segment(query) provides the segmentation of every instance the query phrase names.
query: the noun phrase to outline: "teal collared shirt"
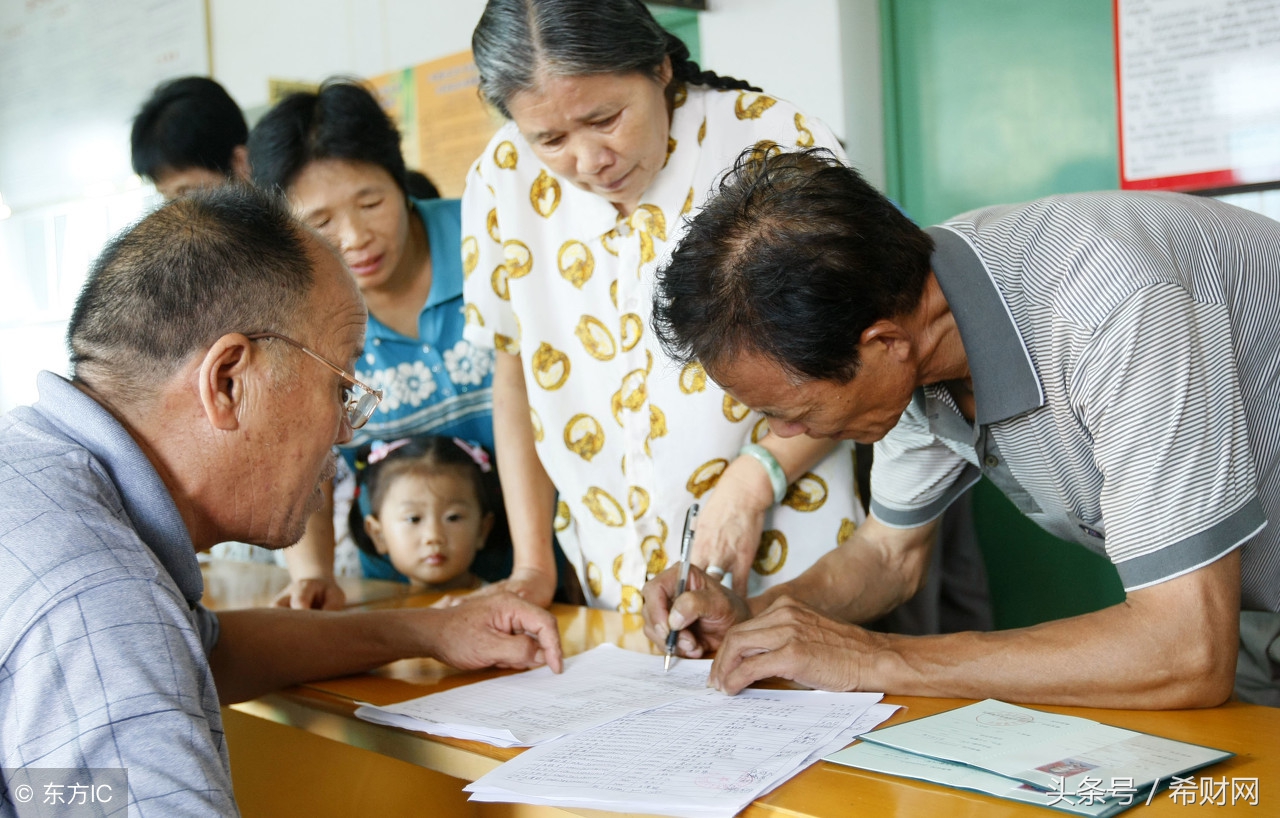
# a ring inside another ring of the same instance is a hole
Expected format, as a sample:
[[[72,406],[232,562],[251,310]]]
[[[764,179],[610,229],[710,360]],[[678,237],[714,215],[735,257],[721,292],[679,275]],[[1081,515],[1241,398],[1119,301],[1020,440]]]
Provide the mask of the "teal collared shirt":
[[[464,316],[460,202],[456,200],[414,200],[414,209],[426,228],[432,261],[432,287],[418,318],[418,338],[405,337],[369,314],[364,350],[356,367],[357,376],[385,394],[370,420],[341,451],[351,466],[357,447],[370,440],[391,440],[419,434],[442,434],[479,442],[493,451],[492,410],[493,351],[476,347],[463,338]]]

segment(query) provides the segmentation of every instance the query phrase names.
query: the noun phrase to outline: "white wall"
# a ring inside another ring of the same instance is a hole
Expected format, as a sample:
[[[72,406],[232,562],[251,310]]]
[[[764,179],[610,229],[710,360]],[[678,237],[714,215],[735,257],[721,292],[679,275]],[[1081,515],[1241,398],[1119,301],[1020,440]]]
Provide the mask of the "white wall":
[[[318,81],[335,74],[372,76],[469,49],[471,32],[484,9],[484,0],[210,0],[213,73],[243,108],[255,108],[267,103],[268,78]]]
[[[884,190],[886,182],[881,41],[879,0],[839,0],[840,23],[845,135],[847,152],[852,163],[877,188]]]
[[[850,159],[878,186],[884,184],[878,0],[713,0],[700,18],[702,61],[711,70],[745,79],[825,122],[845,144]]]
[[[375,75],[469,49],[471,32],[485,7],[482,0],[210,0],[214,75],[246,110],[266,104],[269,78],[317,81],[334,74]],[[878,1],[869,0],[712,0],[699,20],[703,67],[748,80],[824,121],[846,143],[851,157],[878,184],[884,179],[881,134]]]

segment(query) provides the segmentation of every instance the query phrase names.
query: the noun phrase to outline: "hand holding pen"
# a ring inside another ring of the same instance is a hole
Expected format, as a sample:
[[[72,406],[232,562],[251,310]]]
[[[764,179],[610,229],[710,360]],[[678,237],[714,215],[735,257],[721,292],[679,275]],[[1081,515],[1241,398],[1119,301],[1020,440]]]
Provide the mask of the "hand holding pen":
[[[695,502],[689,508],[686,515],[681,543],[681,565],[673,601],[685,592],[689,572],[692,558],[692,544],[694,533],[694,525],[699,509],[699,504]],[[676,650],[679,630],[671,630],[667,636],[665,646],[664,672],[668,671]]]

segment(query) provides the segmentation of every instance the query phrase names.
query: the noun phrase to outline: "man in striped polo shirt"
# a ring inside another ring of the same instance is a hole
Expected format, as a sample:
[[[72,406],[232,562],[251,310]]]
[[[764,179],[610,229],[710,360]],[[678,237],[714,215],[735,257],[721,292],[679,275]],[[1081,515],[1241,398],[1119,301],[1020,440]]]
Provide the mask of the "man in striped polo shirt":
[[[773,433],[876,441],[870,519],[803,576],[745,601],[695,575],[692,593],[670,605],[674,579],[666,573],[645,587],[647,628],[654,640],[679,626],[686,656],[719,648],[711,682],[731,693],[762,677],[781,676],[822,688],[1134,708],[1212,707],[1235,692],[1246,699],[1280,706],[1280,528],[1265,525],[1280,512],[1280,223],[1210,199],[1162,193],[1082,193],[975,211],[923,232],[851,170],[818,151],[742,159],[700,215],[659,277],[654,327],[677,358],[698,360],[732,396],[769,416]],[[878,635],[847,623],[866,621],[910,597],[922,582],[939,516],[953,498],[985,474],[1045,530],[1110,558],[1126,587],[1126,602],[1089,614],[1022,629],[925,637]]]

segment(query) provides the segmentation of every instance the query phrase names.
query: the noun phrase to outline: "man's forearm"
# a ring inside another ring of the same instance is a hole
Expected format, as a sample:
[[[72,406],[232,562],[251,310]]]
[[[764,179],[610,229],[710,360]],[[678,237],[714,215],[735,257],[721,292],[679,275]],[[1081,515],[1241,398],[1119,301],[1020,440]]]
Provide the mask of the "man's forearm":
[[[871,518],[838,548],[826,553],[811,567],[795,579],[766,590],[747,601],[752,614],[757,615],[778,599],[785,596],[801,602],[839,620],[856,623],[875,619],[911,598],[925,580],[930,548],[937,525],[932,523],[914,530],[890,529]]]
[[[1017,702],[1123,708],[1163,709],[1215,706],[1232,692],[1238,641],[1239,556],[1235,552],[1188,574],[1130,593],[1126,602],[1092,613],[1018,630],[919,637],[880,634],[830,618],[808,606],[784,601],[727,631],[710,672],[712,685],[733,694],[755,681],[777,676],[822,689],[879,691],[899,695],[1004,699]]]
[[[425,623],[434,610],[327,612],[275,608],[219,612],[221,631],[219,641],[209,659],[223,704],[249,699],[287,686],[313,680],[357,673],[406,657],[431,655],[434,651],[429,641],[434,630]]]
[[[1128,601],[1099,611],[1022,629],[925,637],[886,637],[882,649],[870,655],[869,678],[882,689],[901,694],[977,698],[993,697],[1013,701],[1101,707],[1160,709],[1214,706],[1227,699],[1233,688],[1238,642],[1238,552],[1176,579],[1132,593]]]

